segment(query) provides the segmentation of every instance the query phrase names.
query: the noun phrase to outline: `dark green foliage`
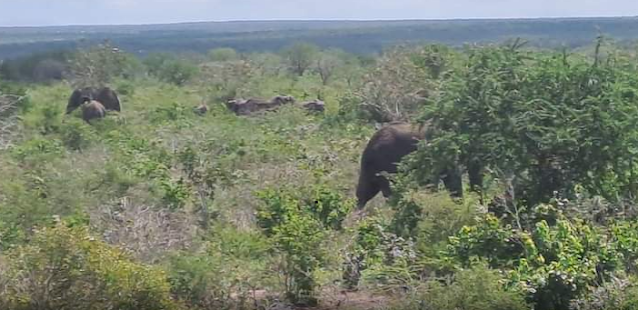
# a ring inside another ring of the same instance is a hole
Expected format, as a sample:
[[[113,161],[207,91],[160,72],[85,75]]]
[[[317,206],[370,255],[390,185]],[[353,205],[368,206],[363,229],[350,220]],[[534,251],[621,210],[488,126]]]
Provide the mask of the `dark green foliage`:
[[[163,81],[177,85],[183,85],[193,78],[198,72],[198,68],[189,61],[181,59],[169,54],[153,54],[143,61],[149,73],[154,76]]]
[[[36,83],[48,82],[62,79],[69,69],[67,63],[68,59],[71,57],[71,53],[62,51],[52,51],[32,54],[32,55],[4,61],[0,66],[0,76],[7,80],[22,82],[38,82]]]
[[[309,188],[287,188],[266,190],[257,194],[263,203],[257,214],[258,224],[275,245],[285,256],[286,291],[289,299],[294,303],[303,304],[316,304],[317,300],[315,296],[316,281],[313,274],[321,265],[326,255],[323,244],[328,234],[327,229],[340,229],[346,214],[353,209],[353,201],[347,201],[339,194],[324,186],[319,185]]]
[[[576,220],[572,221],[560,216],[555,219],[555,224],[550,225],[544,220],[539,221],[528,231],[517,229],[502,222],[492,215],[486,215],[475,225],[465,227],[450,240],[448,248],[443,254],[444,260],[461,263],[462,268],[470,266],[477,260],[486,260],[492,268],[507,270],[510,285],[528,294],[529,298],[541,309],[567,309],[570,302],[588,291],[589,287],[600,281],[606,281],[620,266],[621,253],[617,250],[623,245],[612,240],[619,231],[609,231]],[[627,237],[623,237],[624,242],[628,241]]]
[[[66,147],[74,151],[81,151],[89,146],[91,142],[95,140],[97,134],[92,128],[80,119],[73,119],[61,125],[60,132],[61,138]]]
[[[307,43],[300,42],[291,45],[287,47],[282,51],[282,55],[286,60],[290,71],[294,74],[299,76],[303,76],[306,71],[312,66],[318,53],[318,47],[314,45]]]
[[[424,118],[432,122],[435,129],[426,147],[421,149],[413,158],[413,166],[424,167],[417,170],[417,179],[427,179],[432,176],[427,174],[456,161],[467,166],[487,167],[502,174],[494,177],[514,176],[516,200],[527,206],[547,201],[557,192],[566,197],[572,197],[574,186],[580,183],[589,193],[601,195],[609,199],[633,196],[636,190],[634,149],[638,146],[633,129],[638,113],[635,93],[638,81],[611,58],[603,62],[593,63],[558,53],[550,54],[539,54],[523,52],[514,47],[470,49],[466,69],[457,71],[444,85],[441,96],[425,108]]]
[[[263,281],[266,276],[265,267],[271,262],[268,258],[269,242],[259,233],[240,232],[230,227],[219,227],[214,229],[209,242],[202,253],[178,253],[170,258],[170,264],[172,272],[169,276],[172,292],[180,299],[193,306],[203,309],[238,309],[249,307],[250,289],[254,286],[268,284]],[[232,298],[232,294],[237,294],[240,298]]]
[[[116,78],[123,78],[132,79],[138,75],[142,69],[142,65],[136,57],[121,50],[107,40],[101,44],[78,49],[69,60],[70,64],[70,72],[71,78],[75,87],[88,87],[105,86]]]

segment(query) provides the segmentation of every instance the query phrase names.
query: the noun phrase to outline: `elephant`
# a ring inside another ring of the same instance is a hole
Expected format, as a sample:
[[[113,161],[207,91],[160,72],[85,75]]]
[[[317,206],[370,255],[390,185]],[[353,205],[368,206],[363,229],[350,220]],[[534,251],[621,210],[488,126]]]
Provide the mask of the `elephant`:
[[[249,115],[256,112],[267,111],[271,111],[276,109],[281,106],[286,104],[290,104],[295,102],[295,98],[291,96],[274,96],[271,100],[267,101],[262,99],[255,99],[255,98],[246,100],[238,99],[232,99],[227,101],[226,104],[227,108],[232,111],[237,115]]]
[[[317,112],[321,113],[325,111],[325,104],[322,100],[316,99],[311,101],[305,102],[301,104],[301,107],[309,111],[313,112]]]
[[[377,131],[371,138],[361,156],[360,171],[358,183],[356,190],[357,204],[357,209],[363,209],[369,200],[373,199],[380,191],[385,198],[389,198],[392,193],[389,180],[383,176],[378,174],[382,172],[396,173],[398,164],[406,155],[417,150],[417,145],[419,141],[426,138],[427,130],[427,125],[418,126],[413,124],[402,122],[392,122]],[[441,178],[444,182],[445,186],[453,197],[462,197],[463,192],[462,185],[462,175],[457,167],[451,167],[441,172]]]
[[[97,93],[95,88],[91,87],[87,87],[83,88],[79,88],[74,90],[69,98],[68,103],[66,109],[66,114],[69,114],[79,107],[83,104],[85,99],[92,100],[97,97]]]
[[[83,120],[90,124],[92,119],[104,118],[106,113],[106,108],[99,102],[95,100],[92,100],[88,97],[83,97],[83,102],[81,106],[82,112],[82,116]]]
[[[69,114],[79,107],[84,103],[83,98],[87,98],[98,101],[103,105],[106,110],[115,111],[121,112],[121,104],[119,99],[115,91],[108,87],[97,88],[91,87],[86,87],[84,88],[75,89],[69,99],[66,110],[66,114]]]

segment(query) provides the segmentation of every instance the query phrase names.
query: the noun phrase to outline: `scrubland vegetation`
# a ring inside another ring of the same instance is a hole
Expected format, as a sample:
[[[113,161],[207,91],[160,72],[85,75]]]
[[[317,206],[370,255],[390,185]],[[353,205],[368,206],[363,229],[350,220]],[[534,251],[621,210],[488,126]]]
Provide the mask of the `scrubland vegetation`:
[[[66,53],[4,62],[0,86],[0,309],[283,309],[301,306],[348,309],[504,310],[521,309],[636,309],[638,305],[638,222],[636,208],[638,174],[638,60],[635,49],[619,48],[599,38],[587,52],[529,50],[520,41],[455,49],[441,45],[391,49],[375,59],[298,42],[277,53],[240,53],[228,47],[189,57],[158,53],[142,59],[107,44]],[[431,123],[427,141],[401,163],[402,172],[393,177],[394,195],[387,201],[380,195],[362,211],[356,210],[355,191],[361,153],[377,124],[398,120]],[[108,85],[119,94],[123,109],[91,124],[82,121],[79,110],[65,116],[66,103],[74,87]],[[325,113],[312,113],[291,104],[260,115],[236,116],[223,103],[230,98],[267,98],[290,94],[300,101],[320,98],[326,102]],[[479,168],[483,183],[472,191],[466,185],[463,199],[452,199],[441,186],[428,186],[434,175],[448,165]],[[342,296],[382,296],[382,302],[349,301]],[[58,64],[50,71],[32,70],[44,61]],[[210,109],[201,116],[192,109],[204,102]]]

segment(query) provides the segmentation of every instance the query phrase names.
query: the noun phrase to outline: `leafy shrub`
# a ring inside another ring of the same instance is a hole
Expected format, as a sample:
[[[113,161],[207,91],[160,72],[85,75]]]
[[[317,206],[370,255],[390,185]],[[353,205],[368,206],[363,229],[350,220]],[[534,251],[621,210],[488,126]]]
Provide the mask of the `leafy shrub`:
[[[285,58],[288,66],[291,73],[295,74],[299,76],[303,76],[306,71],[312,66],[318,53],[318,47],[312,44],[300,42],[298,42],[286,47],[282,52],[283,57]]]
[[[125,52],[114,46],[110,42],[106,41],[100,44],[79,49],[70,59],[70,72],[72,83],[75,87],[82,87],[102,85],[106,85],[114,79],[118,77],[131,78],[137,75],[141,67],[140,61],[132,55]]]
[[[416,118],[429,95],[435,93],[438,87],[438,79],[443,77],[443,71],[447,70],[445,61],[452,61],[451,52],[446,49],[429,47],[423,50],[400,48],[395,49],[385,54],[379,59],[375,68],[364,77],[363,87],[356,93],[359,100],[359,109],[367,119],[382,123],[401,120],[412,120]]]
[[[236,60],[240,57],[239,56],[238,54],[235,50],[231,48],[217,48],[212,50],[208,52],[209,58],[213,61],[222,62]]]
[[[158,107],[153,110],[150,118],[153,123],[161,123],[182,121],[186,119],[188,115],[192,115],[192,110],[189,108],[180,105],[176,103],[174,103],[169,106],[163,107]]]
[[[259,226],[263,229],[265,234],[271,238],[276,246],[285,256],[286,264],[284,272],[286,276],[286,289],[288,297],[293,302],[303,304],[313,304],[317,302],[314,297],[315,281],[312,274],[320,265],[325,254],[322,245],[327,234],[327,229],[339,229],[348,212],[353,209],[353,201],[347,201],[339,194],[328,188],[319,185],[311,188],[289,188],[273,189],[262,191],[257,194],[263,203],[258,210],[257,218]]]
[[[560,216],[554,225],[550,225],[544,220],[538,221],[531,233],[502,224],[499,219],[491,215],[487,215],[480,220],[477,225],[464,227],[456,236],[450,238],[450,243],[444,257],[451,261],[462,262],[462,266],[468,267],[477,259],[485,259],[491,267],[509,270],[510,283],[528,293],[534,303],[544,309],[566,309],[571,301],[586,292],[589,286],[594,284],[601,279],[605,279],[619,267],[619,255],[614,244],[608,241],[604,231],[580,221],[570,221]]]
[[[273,262],[268,258],[269,243],[260,233],[242,232],[226,226],[222,226],[213,230],[210,240],[201,250],[195,253],[179,252],[172,256],[170,260],[170,279],[172,291],[177,297],[190,305],[204,309],[244,309],[252,296],[253,290],[257,287],[268,287],[267,267]]]
[[[403,238],[392,233],[388,225],[382,222],[380,218],[373,217],[362,222],[357,226],[354,243],[348,248],[342,278],[349,289],[357,288],[361,279],[364,287],[372,285],[384,287],[390,291],[398,286],[403,287],[417,275],[414,268],[416,256],[415,247],[412,240]]]
[[[142,265],[132,262],[121,252],[95,239],[82,227],[69,228],[62,222],[53,227],[39,230],[30,244],[21,246],[7,253],[6,257],[8,268],[4,271],[2,277],[9,280],[0,295],[0,304],[7,309],[31,309],[35,308],[50,309],[179,309],[178,305],[171,299],[169,283],[164,273],[156,268]]]
[[[183,85],[193,78],[198,72],[198,68],[189,62],[167,54],[155,54],[148,57],[144,62],[148,69],[148,72],[152,75],[163,81],[177,85]]]
[[[117,82],[116,85],[115,89],[118,94],[118,95],[125,96],[133,96],[135,92],[135,84],[130,82],[130,81],[123,80]]]
[[[470,269],[461,271],[455,275],[453,279],[445,283],[434,280],[429,281],[413,295],[393,309],[410,310],[414,309],[425,310],[445,310],[449,309],[468,310],[523,310],[532,308],[526,303],[523,295],[515,291],[507,290],[502,283],[504,279],[495,271],[489,269],[483,265],[479,265]]]
[[[59,140],[40,138],[33,138],[22,143],[12,148],[11,151],[12,156],[19,161],[32,166],[39,166],[57,157],[61,157],[64,153],[64,148],[62,144]]]
[[[574,198],[574,187],[580,185],[590,194],[602,196],[611,201],[635,196],[636,189],[635,158],[633,151],[636,147],[635,135],[637,87],[635,76],[612,58],[605,62],[584,60],[558,53],[543,54],[521,51],[516,44],[508,47],[483,47],[471,49],[468,54],[467,69],[456,70],[442,88],[440,98],[435,98],[424,109],[423,119],[432,123],[432,136],[427,145],[415,153],[412,167],[420,180],[431,179],[433,173],[453,159],[469,167],[475,166],[480,170],[488,166],[491,171],[511,173],[515,178],[515,198],[519,204],[528,207],[549,201],[557,191],[561,197]]]
[[[78,119],[71,119],[62,124],[60,131],[61,139],[66,147],[72,150],[77,151],[81,151],[87,148],[96,138],[97,133],[93,129],[92,127],[86,124],[82,120]]]
[[[26,128],[36,131],[40,134],[45,135],[55,133],[57,133],[62,123],[62,110],[57,106],[49,104],[45,105],[40,105],[36,106],[25,115],[23,122]]]

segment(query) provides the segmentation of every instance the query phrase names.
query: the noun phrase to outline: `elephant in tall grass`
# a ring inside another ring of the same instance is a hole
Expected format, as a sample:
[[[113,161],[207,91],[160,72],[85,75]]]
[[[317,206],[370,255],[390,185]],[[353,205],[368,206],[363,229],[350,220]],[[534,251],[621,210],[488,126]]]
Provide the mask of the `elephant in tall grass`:
[[[106,107],[96,100],[92,100],[88,97],[83,97],[82,99],[83,103],[81,104],[82,116],[83,120],[90,124],[92,119],[97,119],[104,118],[106,114]]]
[[[379,174],[383,172],[391,173],[397,173],[397,165],[405,156],[417,150],[417,145],[419,141],[425,139],[427,134],[427,126],[420,126],[402,122],[393,122],[378,130],[370,139],[361,157],[360,173],[356,193],[359,209],[364,208],[368,201],[372,199],[380,192],[387,198],[391,196],[392,192],[389,179]],[[462,176],[459,167],[455,166],[444,170],[440,174],[441,178],[451,195],[455,197],[461,197],[463,193]]]
[[[106,111],[116,111],[121,112],[121,103],[115,91],[108,87],[95,88],[94,87],[77,88],[73,91],[68,101],[66,109],[66,114],[69,114],[79,107],[84,103],[84,99],[86,98],[97,101],[102,104]]]

